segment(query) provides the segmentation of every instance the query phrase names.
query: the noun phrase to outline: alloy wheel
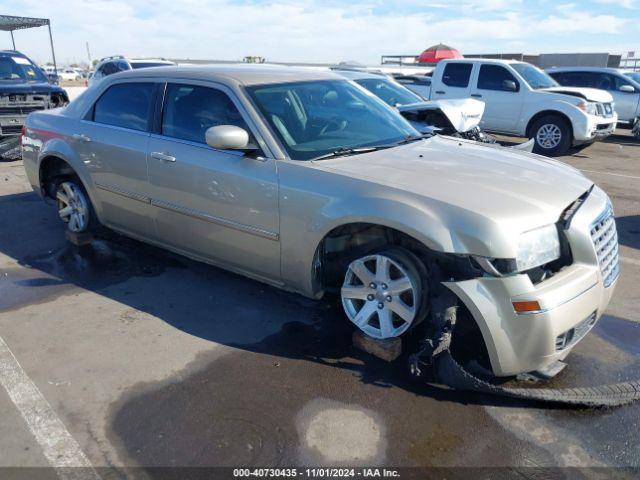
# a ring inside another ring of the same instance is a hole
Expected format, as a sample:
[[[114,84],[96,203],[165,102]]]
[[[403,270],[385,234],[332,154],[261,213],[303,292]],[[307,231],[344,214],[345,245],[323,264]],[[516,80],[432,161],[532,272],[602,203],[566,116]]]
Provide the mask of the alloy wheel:
[[[342,304],[348,319],[369,336],[379,339],[383,339],[396,337],[407,331],[416,318],[418,309],[419,287],[420,283],[413,276],[408,269],[395,260],[382,254],[376,254],[363,257],[351,262],[347,270],[341,292]]]
[[[536,140],[540,147],[547,149],[552,149],[557,147],[560,143],[562,139],[562,132],[559,126],[555,124],[545,124],[540,127],[537,132],[536,136]]]
[[[59,216],[67,225],[69,230],[73,232],[82,232],[88,227],[89,215],[88,201],[84,193],[81,188],[72,182],[67,181],[60,184],[57,189],[56,196]]]

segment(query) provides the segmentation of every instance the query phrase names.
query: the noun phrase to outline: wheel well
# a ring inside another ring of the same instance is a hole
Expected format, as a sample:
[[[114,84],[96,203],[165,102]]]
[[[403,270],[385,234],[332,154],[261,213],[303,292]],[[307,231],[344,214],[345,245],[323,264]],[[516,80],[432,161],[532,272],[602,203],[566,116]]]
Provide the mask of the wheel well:
[[[556,116],[562,118],[567,124],[569,128],[571,133],[571,137],[573,138],[573,134],[572,123],[568,116],[561,112],[554,110],[546,110],[538,113],[532,117],[529,121],[527,125],[526,132],[526,136],[531,139],[532,135],[531,129],[534,123],[540,118],[544,116]]]
[[[76,174],[72,167],[65,161],[58,157],[50,156],[45,158],[41,161],[39,170],[40,188],[44,194],[52,198],[55,196],[55,184],[58,179],[70,177]]]

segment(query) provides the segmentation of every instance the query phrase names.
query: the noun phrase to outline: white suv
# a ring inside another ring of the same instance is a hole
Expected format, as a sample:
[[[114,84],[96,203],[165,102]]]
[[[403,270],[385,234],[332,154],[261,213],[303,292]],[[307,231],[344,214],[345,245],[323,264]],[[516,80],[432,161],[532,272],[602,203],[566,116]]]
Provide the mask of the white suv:
[[[88,86],[98,83],[101,79],[109,75],[123,71],[143,68],[163,66],[176,66],[176,63],[168,60],[159,58],[155,59],[134,59],[126,58],[123,56],[112,56],[101,59],[96,66],[95,72],[88,80]]]
[[[562,87],[545,72],[530,64],[516,61],[471,58],[467,59],[445,60],[439,62],[432,76],[430,99],[474,97],[485,102],[485,112],[480,125],[486,130],[535,139],[534,152],[552,156],[563,155],[572,146],[591,142],[610,135],[615,127],[618,118],[612,106],[613,98],[608,92],[591,88]]]

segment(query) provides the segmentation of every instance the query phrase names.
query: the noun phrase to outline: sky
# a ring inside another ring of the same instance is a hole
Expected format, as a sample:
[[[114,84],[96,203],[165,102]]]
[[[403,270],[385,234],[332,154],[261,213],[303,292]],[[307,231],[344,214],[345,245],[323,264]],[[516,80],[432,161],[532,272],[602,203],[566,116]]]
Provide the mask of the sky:
[[[464,53],[514,53],[603,52],[625,54],[632,50],[640,57],[640,0],[578,0],[574,2],[505,0],[407,0],[394,2],[373,0],[210,0],[56,0],[0,0],[0,14],[50,18],[58,64],[87,61],[86,41],[94,59],[117,54],[129,56],[232,60],[239,60],[248,55],[262,56],[269,61],[330,63],[353,60],[368,64],[379,64],[381,55],[416,55],[429,46],[441,42],[456,47]],[[46,27],[15,32],[16,48],[40,63],[51,61]],[[12,48],[9,32],[0,32],[0,48]]]

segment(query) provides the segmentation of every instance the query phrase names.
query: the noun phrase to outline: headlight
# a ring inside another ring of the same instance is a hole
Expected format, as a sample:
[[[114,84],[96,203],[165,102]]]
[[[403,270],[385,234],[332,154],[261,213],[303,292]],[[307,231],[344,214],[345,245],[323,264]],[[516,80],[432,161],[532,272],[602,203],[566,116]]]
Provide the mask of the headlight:
[[[596,103],[584,101],[580,101],[576,106],[581,110],[591,115],[597,115],[598,112]]]
[[[526,232],[520,235],[517,253],[516,261],[517,271],[522,272],[550,262],[560,257],[560,243],[557,228],[555,224],[551,224],[537,229]]]

